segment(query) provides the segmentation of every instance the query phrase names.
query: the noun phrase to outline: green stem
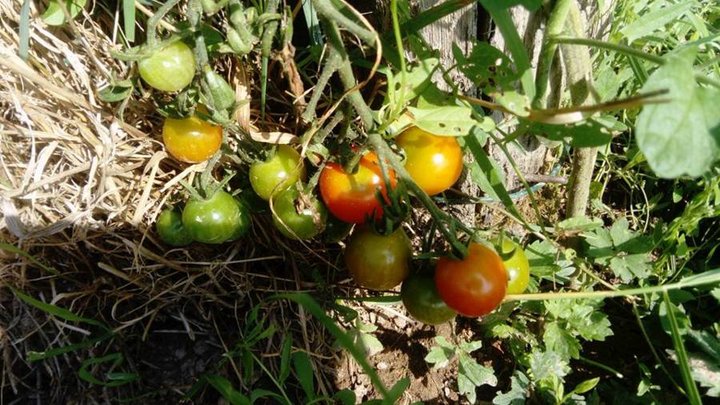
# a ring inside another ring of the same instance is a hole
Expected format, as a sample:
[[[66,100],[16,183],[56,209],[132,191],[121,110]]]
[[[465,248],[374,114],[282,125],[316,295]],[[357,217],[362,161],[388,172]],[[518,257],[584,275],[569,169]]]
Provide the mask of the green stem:
[[[322,71],[315,83],[312,95],[306,106],[301,118],[306,122],[310,122],[314,120],[316,116],[317,105],[324,92],[325,88],[333,74],[336,72],[340,63],[340,55],[336,52],[334,48],[330,48]]]
[[[579,45],[614,51],[629,56],[633,56],[662,66],[666,62],[663,57],[650,54],[632,47],[620,44],[615,44],[593,39],[558,36],[550,39],[550,41],[559,44]],[[698,82],[720,88],[720,81],[709,77],[699,72],[695,72],[695,78]]]
[[[349,61],[347,52],[344,45],[337,25],[334,21],[324,17],[323,20],[325,23],[327,36],[331,45],[339,56],[339,60],[338,73],[345,89],[348,93],[347,97],[349,102],[354,108],[360,117],[367,131],[373,129],[375,124],[372,111],[366,103],[359,91],[355,88],[357,84]]]
[[[669,284],[621,290],[605,291],[575,292],[556,292],[507,295],[504,301],[540,301],[562,299],[600,299],[627,296],[635,296],[655,293],[717,283],[720,283],[720,268],[715,270],[704,272],[699,275],[687,278],[678,282]]]
[[[564,28],[572,0],[557,0],[550,14],[545,34],[545,40],[542,46],[538,62],[536,81],[536,93],[532,104],[534,108],[542,108],[545,104],[546,97],[553,59],[559,45],[551,40],[551,39],[561,34]]]
[[[318,14],[333,22],[340,25],[358,37],[366,43],[371,45],[375,45],[377,41],[377,37],[370,31],[362,27],[344,15],[337,6],[328,0],[313,0],[312,2]]]
[[[581,357],[580,355],[579,360],[588,364],[606,371],[612,373],[615,377],[620,379],[624,378],[623,374],[616,370],[608,366],[590,359],[582,356]]]
[[[404,50],[398,15],[397,4],[397,0],[391,0],[391,13],[393,26],[393,30],[397,47],[401,71],[401,84],[399,102],[397,106],[401,109],[404,108],[405,100],[406,72],[405,52]]]
[[[392,151],[380,134],[376,133],[368,133],[368,139],[369,143],[378,155],[380,161],[388,162],[400,180],[404,182],[409,191],[418,198],[428,211],[436,223],[436,225],[453,249],[463,257],[467,254],[467,248],[457,237],[453,231],[453,227],[448,226],[452,223],[459,226],[465,232],[472,236],[472,230],[462,224],[453,217],[449,215],[438,207],[424,190],[423,190],[416,184],[399,159]]]
[[[151,47],[157,44],[157,27],[162,19],[180,0],[169,0],[159,8],[152,17],[149,18],[147,24],[147,42]]]
[[[669,371],[662,360],[654,346],[651,339],[646,330],[645,326],[644,326],[637,308],[637,304],[633,303],[633,312],[641,332],[650,349],[653,356],[656,362],[660,367],[668,378],[678,391],[683,392],[683,390]]]
[[[674,306],[670,299],[667,291],[663,291],[663,298],[667,311],[667,315],[671,328],[671,334],[676,353],[677,361],[686,390],[685,393],[691,405],[701,405],[702,401],[696,384],[692,376],[690,369],[689,360],[677,319],[675,315]]]
[[[276,20],[272,20],[266,24],[262,35],[261,44],[261,74],[262,78],[261,85],[261,119],[264,119],[266,107],[268,68],[268,62],[272,47],[272,42],[278,27],[279,22]],[[265,13],[275,12],[279,5],[279,0],[269,0],[266,8]]]

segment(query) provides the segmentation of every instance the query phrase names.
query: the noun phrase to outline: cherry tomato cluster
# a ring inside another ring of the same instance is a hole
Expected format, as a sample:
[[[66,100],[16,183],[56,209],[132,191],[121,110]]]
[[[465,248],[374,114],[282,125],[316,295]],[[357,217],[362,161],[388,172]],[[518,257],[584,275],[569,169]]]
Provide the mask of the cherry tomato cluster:
[[[505,260],[492,248],[478,243],[471,243],[464,258],[440,257],[432,275],[411,271],[412,250],[409,238],[400,226],[385,235],[377,234],[372,226],[387,218],[392,203],[390,195],[398,185],[398,175],[373,152],[355,153],[355,160],[345,165],[331,158],[322,163],[320,171],[309,184],[303,158],[293,146],[279,145],[269,150],[264,160],[256,160],[248,167],[249,184],[259,198],[268,202],[272,215],[272,222],[281,234],[291,239],[310,240],[323,233],[325,241],[336,242],[346,237],[353,225],[358,227],[346,242],[344,260],[348,271],[359,286],[373,290],[387,290],[402,284],[401,298],[409,313],[418,320],[431,324],[446,322],[457,314],[474,317],[486,315],[497,307],[508,293],[521,293],[529,285],[528,262],[521,247],[506,238],[497,246]],[[195,192],[181,210],[169,209],[162,212],[156,224],[157,234],[170,246],[184,246],[194,241],[209,244],[219,244],[238,239],[248,232],[252,219],[246,206],[228,192],[217,187],[204,198]],[[205,119],[208,114],[217,122],[217,110],[229,112],[234,104],[234,94],[228,83],[207,65],[203,63],[201,75],[203,98],[213,110],[211,115],[203,105],[196,106],[196,113],[184,118],[166,118],[162,131],[162,138],[168,153],[178,161],[194,164],[204,162],[217,154],[223,144],[223,127]],[[396,137],[394,142],[402,152],[406,174],[419,189],[430,196],[443,193],[456,183],[463,169],[463,153],[455,137],[432,134],[418,127],[410,127]],[[180,39],[164,44],[138,63],[139,74],[145,83],[160,91],[177,92],[187,88],[196,79],[196,60],[192,49]],[[313,194],[316,181],[320,199]]]

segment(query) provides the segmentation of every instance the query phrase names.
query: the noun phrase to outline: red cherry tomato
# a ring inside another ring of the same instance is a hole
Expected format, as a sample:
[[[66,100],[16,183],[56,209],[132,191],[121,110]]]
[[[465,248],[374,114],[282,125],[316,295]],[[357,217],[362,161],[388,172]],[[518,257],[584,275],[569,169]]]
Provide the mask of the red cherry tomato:
[[[376,192],[380,191],[385,198],[387,198],[387,191],[377,156],[372,152],[363,156],[360,160],[356,173],[347,173],[341,165],[333,162],[327,163],[320,176],[319,180],[320,194],[328,209],[336,218],[349,223],[363,223],[368,217],[378,219],[382,217],[382,205],[376,196]],[[394,172],[387,167],[387,173],[392,187],[396,184],[396,178]]]
[[[362,287],[375,290],[384,290],[392,288],[398,285],[409,275],[409,261],[412,255],[409,239],[401,227],[388,236],[379,235],[367,228],[355,230],[349,240],[344,255],[345,263],[355,282]]]
[[[477,243],[471,243],[468,247],[468,254],[463,260],[459,260],[447,257],[440,258],[436,266],[435,281],[440,296],[450,308],[463,315],[470,317],[476,317],[486,315],[495,309],[505,297],[508,279],[506,270],[501,259],[497,253],[487,246]]]
[[[188,163],[198,163],[207,160],[215,154],[219,149],[222,143],[222,127],[214,125],[196,116],[192,116],[187,118],[179,119],[167,118],[164,123],[162,131],[163,141],[169,154],[178,160]]]
[[[452,186],[460,177],[463,167],[463,153],[455,137],[433,135],[415,126],[406,130],[396,138],[397,144],[405,151],[406,157],[405,168],[417,185],[429,195],[439,194]]]

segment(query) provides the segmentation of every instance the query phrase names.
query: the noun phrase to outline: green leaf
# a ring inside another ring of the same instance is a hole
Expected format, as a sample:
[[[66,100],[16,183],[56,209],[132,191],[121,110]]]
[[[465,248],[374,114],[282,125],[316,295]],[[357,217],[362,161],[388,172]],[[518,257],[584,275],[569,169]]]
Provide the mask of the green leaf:
[[[607,145],[612,139],[612,133],[615,128],[608,126],[613,123],[590,118],[591,119],[572,124],[565,124],[559,125],[535,122],[525,122],[529,132],[547,139],[555,141],[568,142],[571,146],[578,147],[593,147]]]
[[[459,349],[468,354],[473,352],[481,348],[482,347],[482,343],[481,339],[476,341],[463,342],[459,344]]]
[[[438,345],[433,346],[424,359],[425,361],[434,365],[433,368],[439,369],[446,366],[455,354],[455,347],[442,336],[436,336],[435,341]]]
[[[663,291],[663,303],[666,308],[668,322],[670,326],[671,334],[677,357],[677,361],[685,387],[686,394],[691,404],[700,404],[702,403],[698,389],[692,377],[691,368],[686,350],[683,341],[683,334],[680,329],[688,326],[681,326],[676,316],[679,311],[676,311],[677,307],[670,301],[667,291]]]
[[[369,377],[374,386],[381,395],[386,398],[389,396],[389,392],[373,367],[371,366],[363,352],[355,345],[351,336],[347,333],[343,332],[333,319],[328,316],[323,309],[313,298],[306,294],[302,293],[287,293],[278,295],[271,297],[274,299],[288,299],[301,305],[321,323],[333,336],[340,345],[352,355],[355,360]]]
[[[355,394],[352,390],[348,389],[344,389],[339,391],[334,394],[333,399],[338,403],[345,405],[355,405],[357,400]]]
[[[384,347],[380,341],[374,336],[371,333],[377,330],[377,326],[370,324],[366,324],[362,322],[357,317],[356,321],[355,328],[349,330],[348,334],[353,340],[357,347],[362,349],[366,356],[372,356],[382,351]]]
[[[96,378],[88,369],[93,366],[105,363],[110,363],[109,368],[113,369],[119,366],[124,360],[122,353],[114,353],[100,357],[92,357],[83,361],[79,370],[78,371],[78,377],[89,383],[106,387],[117,387],[139,379],[139,375],[132,373],[106,373],[106,381],[103,381]]]
[[[630,283],[635,279],[644,279],[651,275],[652,266],[648,254],[634,254],[632,255],[625,255],[612,257],[609,262],[609,266],[613,273],[621,279],[625,283]]]
[[[524,405],[529,394],[529,390],[530,382],[527,376],[520,371],[516,371],[515,374],[511,378],[511,387],[509,391],[505,393],[497,392],[495,397],[492,402],[495,405]]]
[[[484,93],[490,93],[498,91],[513,89],[515,83],[519,77],[514,67],[510,58],[500,50],[485,42],[474,42],[470,54],[466,56],[463,50],[455,44],[453,46],[453,54],[458,65],[458,69],[479,88],[485,89]]]
[[[702,331],[690,330],[688,335],[697,346],[707,355],[711,357],[720,364],[720,340],[716,336],[706,331]]]
[[[101,100],[105,102],[112,103],[121,101],[129,97],[132,93],[133,89],[132,82],[128,80],[124,80],[111,85],[106,87],[99,91],[98,95]]]
[[[436,58],[429,58],[421,60],[419,64],[414,65],[409,68],[405,75],[398,73],[393,75],[388,73],[388,99],[387,104],[394,106],[404,105],[408,101],[416,98],[428,88],[432,83],[431,79],[433,74],[439,65],[439,60]]]
[[[673,324],[670,318],[672,316],[677,327],[677,332],[684,337],[691,329],[691,322],[684,309],[682,306],[672,304],[668,305],[664,302],[662,302],[659,307],[658,312],[662,328],[668,335],[672,336],[673,330]],[[669,309],[674,313],[669,314]]]
[[[295,352],[292,357],[293,363],[293,367],[302,388],[305,393],[307,400],[314,399],[315,395],[314,378],[314,369],[307,354],[304,352]]]
[[[720,303],[720,287],[716,288],[711,291],[711,295]]]
[[[134,42],[135,38],[135,26],[136,22],[135,13],[135,4],[134,0],[122,0],[123,8],[123,20],[124,34],[127,39],[130,43]]]
[[[490,94],[496,103],[497,103],[518,117],[527,117],[530,113],[530,101],[528,97],[515,91],[506,91],[508,92]]]
[[[230,382],[224,377],[217,375],[208,375],[204,377],[223,397],[226,400],[233,405],[250,405],[252,404],[249,398],[236,390],[234,388]]]
[[[629,44],[638,39],[647,36],[658,30],[662,29],[667,24],[679,18],[684,14],[690,11],[697,3],[694,1],[681,1],[674,4],[670,4],[664,7],[652,11],[643,15],[635,21],[621,29],[620,32],[627,40]]]
[[[471,404],[476,402],[476,388],[485,385],[495,386],[497,383],[497,379],[492,368],[479,365],[476,361],[465,353],[460,353],[459,358],[458,376],[457,379],[459,392],[467,397]]]
[[[720,124],[720,91],[714,88],[702,88],[687,76],[692,72],[696,49],[688,49],[681,53],[668,55],[665,63],[654,72],[643,87],[642,92],[649,92],[664,89],[668,89],[670,102],[645,106],[638,117],[636,124],[636,133],[638,145],[653,171],[662,178],[674,178],[684,175],[696,177],[704,174],[718,157],[720,137],[717,131]]]
[[[584,216],[582,217],[575,217],[566,219],[561,221],[555,225],[555,229],[559,231],[578,231],[585,232],[597,229],[603,226],[603,221],[599,218],[589,218]]]
[[[556,377],[563,378],[570,370],[567,362],[562,359],[559,354],[551,351],[539,352],[541,351],[535,351],[530,356],[530,368],[534,377],[535,381],[540,382],[548,378]]]
[[[589,379],[582,382],[577,385],[570,394],[582,394],[588,392],[597,386],[600,380],[599,376],[594,378]]]
[[[404,377],[398,381],[393,385],[389,391],[389,395],[385,402],[391,404],[400,402],[399,400],[410,385],[410,380],[406,377]]]
[[[715,362],[704,356],[693,353],[688,353],[690,369],[693,379],[703,387],[708,388],[705,395],[712,397],[720,397],[720,365],[716,360]],[[674,360],[678,361],[675,357]]]
[[[80,322],[100,327],[106,331],[110,331],[110,328],[102,322],[92,319],[82,317],[64,308],[51,304],[46,303],[29,296],[13,288],[10,288],[14,295],[26,303],[51,315],[56,316],[70,322]]]
[[[41,17],[46,24],[53,26],[59,26],[66,23],[66,16],[63,7],[68,11],[70,18],[76,17],[83,9],[86,3],[86,0],[50,0],[47,8]]]
[[[556,352],[565,360],[572,358],[576,359],[579,358],[580,348],[580,344],[577,339],[557,322],[550,322],[545,327],[545,331],[543,335],[543,340],[548,350]]]
[[[426,131],[439,136],[464,136],[469,134],[471,130],[478,122],[472,115],[473,111],[472,108],[465,106],[441,106],[426,110],[410,107],[407,110],[412,114],[414,125]]]
[[[30,254],[14,245],[6,243],[0,243],[0,250],[16,254],[26,258],[34,264],[50,274],[55,275],[61,274],[55,269],[46,265]]]

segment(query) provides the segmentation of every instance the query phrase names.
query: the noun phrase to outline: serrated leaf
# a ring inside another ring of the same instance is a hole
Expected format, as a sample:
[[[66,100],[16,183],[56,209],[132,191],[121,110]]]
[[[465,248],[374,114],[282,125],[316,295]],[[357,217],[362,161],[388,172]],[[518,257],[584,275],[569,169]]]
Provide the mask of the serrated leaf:
[[[473,110],[469,107],[463,106],[442,106],[429,109],[407,108],[413,117],[413,124],[426,131],[439,136],[464,136],[469,134],[471,130],[478,122],[472,115]]]
[[[568,360],[571,358],[575,359],[579,358],[580,348],[580,344],[576,338],[566,330],[560,326],[559,322],[550,322],[545,327],[545,331],[543,335],[543,340],[548,350],[558,353],[563,359]]]
[[[459,356],[458,379],[458,388],[460,392],[466,396],[471,403],[475,403],[476,397],[476,388],[485,385],[495,386],[497,383],[497,379],[492,368],[479,365],[476,361],[465,353],[461,353]]]
[[[613,273],[625,283],[629,283],[636,279],[646,279],[651,273],[652,268],[647,254],[632,254],[612,257],[609,262],[609,266]]]
[[[551,351],[542,352],[536,351],[530,355],[530,368],[533,374],[535,381],[540,382],[548,378],[557,377],[561,379],[569,372],[569,367],[566,361],[561,358],[559,354]]]
[[[468,353],[468,354],[481,348],[482,346],[482,341],[478,340],[476,341],[462,342],[459,346],[459,347],[463,352]]]
[[[664,89],[669,91],[667,103],[648,105],[644,107],[636,122],[636,133],[638,145],[653,171],[662,178],[674,178],[684,175],[696,177],[705,173],[717,158],[720,149],[716,126],[720,123],[720,91],[713,88],[700,88],[695,81],[688,78],[688,72],[694,72],[693,63],[697,51],[691,48],[679,53],[668,55],[665,64],[661,66],[649,77],[641,91],[648,92]]]
[[[521,372],[517,371],[511,378],[511,387],[509,391],[505,393],[497,392],[495,397],[492,402],[495,405],[524,405],[529,393],[530,382],[527,376]]]
[[[433,346],[429,352],[424,359],[427,363],[433,364],[433,368],[437,369],[445,367],[449,362],[455,354],[454,347]]]
[[[712,397],[720,397],[720,365],[718,362],[714,362],[706,357],[696,353],[688,353],[688,358],[692,377],[696,381],[703,387],[708,388],[708,389],[705,395]],[[677,361],[677,357],[673,355],[673,360]]]
[[[50,0],[47,8],[41,17],[46,24],[53,26],[59,26],[64,24],[67,22],[65,13],[63,10],[63,6],[68,12],[71,19],[75,17],[84,9],[87,0]]]

